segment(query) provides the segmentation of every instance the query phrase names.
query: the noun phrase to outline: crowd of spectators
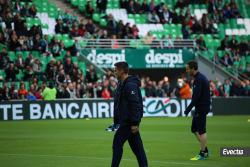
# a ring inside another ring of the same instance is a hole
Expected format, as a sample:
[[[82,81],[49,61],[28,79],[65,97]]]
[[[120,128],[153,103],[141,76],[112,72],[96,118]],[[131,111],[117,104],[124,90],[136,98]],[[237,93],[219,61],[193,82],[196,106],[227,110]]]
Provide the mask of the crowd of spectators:
[[[103,78],[97,78],[91,64],[88,70],[87,68],[87,78],[83,80],[69,80],[65,79],[63,72],[57,75],[56,82],[42,82],[39,86],[37,82],[36,83],[37,78],[34,78],[34,81],[30,82],[29,87],[22,81],[20,83],[20,88],[19,90],[15,82],[11,82],[10,86],[9,88],[7,82],[4,82],[2,87],[0,89],[0,100],[8,101],[9,100],[36,100],[38,99],[43,100],[68,99],[102,98],[107,99],[113,98],[115,95],[117,84],[117,80],[111,75],[111,71],[108,71],[106,75],[103,76]],[[179,98],[192,98],[193,87],[194,77],[189,80],[183,75],[177,80],[176,85],[170,85],[168,77],[164,77],[163,80],[158,81],[158,82],[150,80],[150,77],[141,77],[141,85],[140,89],[143,98],[158,98],[162,97]],[[210,97],[227,97],[250,96],[250,89],[249,80],[237,82],[231,77],[230,79],[225,79],[224,82],[220,82],[218,76],[213,80],[209,80],[210,90]]]

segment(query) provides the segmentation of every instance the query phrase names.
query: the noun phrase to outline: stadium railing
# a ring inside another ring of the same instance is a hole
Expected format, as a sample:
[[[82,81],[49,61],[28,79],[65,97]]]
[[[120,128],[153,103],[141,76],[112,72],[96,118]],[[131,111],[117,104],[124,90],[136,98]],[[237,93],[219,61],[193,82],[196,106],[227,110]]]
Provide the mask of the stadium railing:
[[[143,39],[89,39],[79,38],[80,37],[76,38],[79,42],[78,42],[82,49],[87,48],[92,48],[99,49],[97,48],[106,49],[120,49],[124,48],[131,49],[131,48],[138,49],[160,49],[179,48],[194,48],[195,44],[195,40],[187,39],[183,39],[177,40],[179,39],[173,40],[170,44],[168,39],[164,40],[152,39],[153,40]]]

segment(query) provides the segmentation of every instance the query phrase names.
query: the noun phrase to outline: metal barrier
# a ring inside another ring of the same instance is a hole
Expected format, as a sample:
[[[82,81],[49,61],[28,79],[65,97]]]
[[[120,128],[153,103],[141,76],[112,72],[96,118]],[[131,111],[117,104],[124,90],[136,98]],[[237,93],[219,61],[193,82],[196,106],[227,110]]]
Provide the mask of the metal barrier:
[[[160,40],[154,39],[85,39],[80,37],[76,38],[77,39],[81,49],[89,48],[93,48],[112,49],[130,48],[139,49],[151,49],[149,48],[156,49],[161,49],[180,48],[194,48],[195,44],[195,40],[187,39],[177,39],[173,40],[165,39]]]

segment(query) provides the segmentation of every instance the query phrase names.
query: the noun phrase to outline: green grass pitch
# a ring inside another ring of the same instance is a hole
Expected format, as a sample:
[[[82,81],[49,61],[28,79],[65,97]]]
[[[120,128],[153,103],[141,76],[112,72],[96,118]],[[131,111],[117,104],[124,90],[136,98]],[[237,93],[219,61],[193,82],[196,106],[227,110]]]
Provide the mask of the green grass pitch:
[[[112,144],[114,133],[105,131],[105,128],[113,122],[113,119],[93,119],[87,120],[83,119],[69,120],[41,120],[0,122],[0,166],[3,167],[95,167],[107,167],[111,166],[112,150]],[[207,122],[208,148],[212,156],[204,161],[190,161],[189,159],[193,157],[199,152],[200,146],[196,138],[190,131],[192,117],[186,118],[181,117],[173,118],[163,117],[147,118],[143,118],[141,123],[140,130],[149,165],[149,167],[163,167],[170,166],[177,167],[181,166],[186,167],[192,166],[211,167],[236,167],[245,167],[250,166],[250,157],[236,158],[220,157],[220,147],[250,147],[250,122],[246,122],[250,116],[220,116],[208,117]],[[138,166],[136,159],[126,141],[124,147],[123,158],[119,167],[134,167]]]

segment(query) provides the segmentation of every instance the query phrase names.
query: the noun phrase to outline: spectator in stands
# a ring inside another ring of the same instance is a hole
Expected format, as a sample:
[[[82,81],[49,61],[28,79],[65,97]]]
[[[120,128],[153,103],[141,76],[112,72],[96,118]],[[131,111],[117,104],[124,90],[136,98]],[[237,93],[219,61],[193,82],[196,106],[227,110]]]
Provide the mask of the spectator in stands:
[[[13,81],[21,81],[18,79],[16,79],[16,74],[19,74],[19,71],[16,65],[15,67],[13,62],[11,62],[9,67],[6,69],[5,68],[6,77],[6,81],[12,82]]]
[[[168,6],[165,6],[165,7],[162,14],[160,18],[160,22],[163,23],[169,23],[171,14],[171,12],[168,8]],[[159,17],[157,20],[158,24],[159,22]]]
[[[94,12],[94,9],[92,5],[92,2],[91,1],[87,1],[87,5],[85,5],[86,13],[91,16],[90,17],[91,19]]]
[[[98,0],[97,2],[96,0],[97,6],[97,7],[99,10],[99,14],[103,13],[104,15],[106,11],[107,0]]]
[[[178,24],[179,23],[178,16],[175,10],[176,9],[172,9],[172,11],[170,15],[170,19],[172,24]]]
[[[212,59],[213,62],[220,67],[221,67],[221,63],[219,57],[218,58],[218,53],[215,53],[213,58]]]
[[[164,43],[163,44],[165,48],[169,48],[169,49],[174,47],[172,39],[172,35],[169,35],[168,39],[167,40],[165,34],[163,37],[164,42],[163,40]]]
[[[243,71],[243,72],[246,76],[250,77],[250,69],[249,62],[246,62],[246,65]]]
[[[33,51],[34,49],[34,42],[33,44],[32,36],[29,36],[26,42],[28,51]]]
[[[0,45],[4,45],[5,41],[5,39],[2,33],[0,31]]]
[[[25,88],[25,84],[24,83],[20,84],[19,95],[20,97],[22,93],[23,95],[24,93],[24,97],[26,97],[28,94],[27,90]]]
[[[151,84],[147,84],[147,86],[145,90],[146,94],[146,97],[151,97],[149,98],[156,97],[156,93],[154,88],[153,88]]]
[[[63,16],[60,10],[59,9],[58,14],[56,21],[58,22],[59,18],[62,22],[64,18],[64,14]]]
[[[27,18],[25,17],[30,17],[29,10],[29,5],[27,2],[22,8],[20,12],[21,17]]]
[[[225,94],[223,85],[219,85],[218,94],[219,92],[219,97],[226,97],[228,95]]]
[[[73,39],[79,36],[79,33],[78,26],[75,26],[73,30],[72,28],[72,32],[71,30],[70,35],[71,39]]]
[[[164,7],[164,3],[162,2],[154,7],[156,8],[154,9],[159,18],[160,18],[163,12]]]
[[[243,72],[243,66],[240,64],[238,68],[238,72]]]
[[[148,5],[146,0],[143,0],[143,4],[141,5],[141,9],[142,13],[147,14],[150,12],[149,7],[149,5]]]
[[[60,72],[56,75],[55,79],[57,84],[62,85],[63,85],[63,83],[67,80],[63,70],[59,71]],[[54,73],[55,73],[54,69],[53,72]],[[55,65],[54,67],[56,67]],[[53,79],[54,81],[54,78]]]
[[[52,47],[52,51],[53,57],[60,57],[60,51],[61,53],[60,48],[58,44],[59,43],[54,43],[56,44]]]
[[[17,20],[17,21],[14,22],[14,29],[16,32],[18,36],[22,35],[23,22],[21,16],[19,16]]]
[[[26,66],[26,70],[24,72],[24,81],[31,81],[29,82],[33,81],[34,76],[35,78],[34,73],[31,67],[30,66]]]
[[[126,39],[135,39],[134,35],[133,37],[133,32],[131,26],[130,28],[130,23],[127,23],[125,27],[123,29],[123,38]]]
[[[98,79],[96,74],[95,70],[91,70],[89,75],[87,75],[86,80],[88,82],[94,83],[97,82]]]
[[[53,38],[51,40],[51,44],[52,46],[56,44],[54,43],[56,43],[60,42],[57,40],[57,36],[53,36]]]
[[[34,95],[36,98],[37,99],[44,99],[42,96],[43,91],[42,87],[38,87],[38,88]]]
[[[102,98],[109,99],[111,98],[111,96],[110,92],[107,87],[106,85],[103,89],[102,94]]]
[[[134,4],[135,10],[137,14],[142,14],[141,6],[140,1],[141,0],[137,0],[136,4]]]
[[[144,41],[143,40],[144,44],[152,44],[154,38],[152,34],[151,35],[151,31],[148,31],[147,35],[143,37]]]
[[[201,35],[199,40],[197,40],[197,44],[200,45],[200,50],[207,50],[205,40],[204,42],[204,37],[202,36]]]
[[[69,75],[70,74],[73,67],[73,64],[70,58],[67,58],[66,63],[64,63],[64,71],[66,75]]]
[[[46,69],[47,74],[49,71],[50,70],[52,70],[54,65],[55,65],[55,59],[53,57],[51,60],[50,58],[50,62],[47,64]]]
[[[188,81],[184,81],[183,84],[183,85],[179,93],[182,99],[183,98],[191,98],[191,89],[189,85],[190,84],[186,82]]]
[[[83,37],[83,36],[87,34],[88,31],[87,30],[85,25],[82,25],[79,29],[79,36]]]
[[[246,55],[247,50],[248,52],[248,46],[246,42],[245,44],[245,39],[242,39],[240,45],[239,44],[240,52],[241,55]]]
[[[73,99],[77,99],[77,98],[76,95],[77,97],[75,89],[73,87],[72,83],[69,83],[67,89],[65,91],[65,97],[68,98]]]
[[[217,10],[217,7],[214,0],[211,0],[208,7],[208,13],[211,14],[216,10]]]
[[[222,12],[220,13],[219,14],[219,23],[225,24],[226,22],[226,18],[224,17]]]
[[[182,24],[184,22],[184,18],[185,18],[182,10],[181,9],[180,14],[178,17],[179,22]]]
[[[225,18],[231,18],[232,17],[232,13],[228,4],[226,3],[224,6],[223,10],[223,14]]]
[[[245,83],[244,88],[247,96],[248,95],[249,97],[248,93],[249,95],[250,87],[249,80],[246,80]]]
[[[224,55],[221,59],[223,65],[227,67],[229,65],[230,66],[234,65],[233,64],[231,57],[230,58],[228,51],[225,55],[225,57]]]
[[[108,24],[109,28],[111,31],[111,35],[113,35],[116,28],[116,24],[117,24],[112,14],[109,14]]]
[[[12,99],[10,98],[13,96],[11,96],[9,88],[8,87],[4,89],[3,98],[4,101],[8,101]]]
[[[31,5],[31,7],[29,9],[29,13],[32,18],[34,18],[36,16],[37,10],[35,6],[36,5]]]
[[[193,31],[192,30],[191,28],[190,30],[190,25],[188,24],[186,25],[184,25],[182,29],[183,37],[185,39],[190,39],[190,33],[191,35]]]
[[[91,49],[95,48],[96,44],[96,41],[94,40],[94,36],[91,36],[88,41],[87,44],[86,48],[93,48]],[[106,40],[105,45],[109,45],[109,44]],[[105,47],[104,46],[104,48],[105,48]]]
[[[4,11],[5,12],[9,10],[10,13],[13,14],[13,9],[10,3],[10,1],[6,1],[3,9]]]
[[[29,90],[28,95],[26,97],[28,101],[36,101],[36,98],[31,90]]]
[[[241,82],[238,82],[237,87],[234,87],[232,91],[232,95],[235,97],[240,96],[246,96],[246,94],[245,90],[242,85]]]
[[[201,26],[200,25],[198,21],[196,19],[195,21],[194,19],[195,23],[191,29],[192,30],[192,34],[201,34],[202,32]],[[196,16],[194,16],[194,18],[195,20]]]
[[[166,81],[163,86],[162,86],[164,90],[168,97],[169,97],[171,92],[173,92],[173,89],[170,85],[169,81]]]
[[[71,20],[72,18],[71,22],[74,22],[78,24],[79,20],[78,22],[78,18],[76,14],[78,13],[76,12],[74,12],[72,17]]]
[[[230,86],[229,81],[230,80],[226,79],[225,78],[223,86],[224,88],[224,92],[228,98],[230,95],[230,88],[231,90]]]
[[[20,43],[19,43],[16,35],[12,35],[11,41],[10,42],[10,46],[9,50],[14,51],[20,51],[21,50],[21,46]]]
[[[52,82],[50,82],[48,88],[47,86],[43,92],[42,96],[44,97],[44,100],[56,100],[56,94],[57,92],[55,88],[54,87]]]
[[[120,19],[119,24],[116,25],[116,34],[118,37],[118,39],[121,39],[123,34],[124,24],[123,26],[123,21],[121,20]]]
[[[152,0],[149,5],[149,11],[152,12],[153,12],[154,9],[156,5],[155,4],[154,0]]]
[[[37,28],[36,34],[40,35],[39,36],[39,39],[42,39],[43,37],[43,33],[41,27],[41,25],[38,25]]]
[[[63,34],[64,33],[62,21],[61,19],[58,19],[58,23],[56,24],[55,29],[56,34]]]
[[[236,4],[234,5],[232,5],[231,9],[232,17],[235,18],[243,18],[243,17],[239,9],[238,10],[238,5]]]
[[[103,33],[101,37],[100,35],[100,39],[107,39],[108,38],[108,34],[107,30],[103,30]]]
[[[139,30],[138,29],[136,25],[137,24],[133,25],[132,30],[133,31],[133,35],[136,39],[140,39],[138,35]]]
[[[211,18],[214,22],[215,23],[219,23],[219,15],[217,11],[218,10],[214,10],[212,16],[211,14]]]
[[[232,39],[233,40],[229,41],[229,45],[231,49],[235,48],[235,44],[237,40],[235,38],[235,34],[234,36],[233,34]]]
[[[68,57],[69,58],[70,58],[73,63],[71,56],[70,57],[70,53],[71,52],[67,51],[64,58],[63,59],[63,63],[66,63]]]
[[[95,32],[95,28],[93,24],[91,18],[88,22],[88,24],[86,24],[86,27],[88,31],[90,34],[94,34]]]
[[[17,58],[15,63],[19,70],[20,69],[24,69],[25,68],[25,64],[24,60],[21,55],[22,54],[18,54],[18,60]]]
[[[36,38],[33,40],[34,47],[33,45],[33,50],[35,51],[39,51],[39,54],[42,50],[42,48],[40,40],[40,36],[38,34],[34,37]],[[19,44],[20,44],[20,43],[19,42]]]
[[[154,24],[159,23],[160,23],[160,20],[158,16],[155,11],[154,9],[151,14],[148,15],[148,19],[149,23],[156,23]]]
[[[134,2],[135,1],[131,0],[126,8],[128,14],[136,14]]]
[[[58,73],[58,69],[56,65],[54,65],[52,71],[51,69],[49,70],[47,79],[48,81],[52,81],[55,82],[56,81],[56,77]]]
[[[41,67],[45,64],[38,58],[33,58],[35,59],[31,60],[30,65],[32,66],[32,70],[33,70],[35,75],[40,75],[40,79],[43,81],[45,81],[45,79],[43,75],[47,73],[42,72],[41,69]]]
[[[83,98],[84,92],[84,87],[82,90],[81,84],[77,84],[76,89],[76,94],[77,98]]]
[[[25,66],[28,66],[30,63],[34,58],[33,59],[33,54],[31,53],[29,53],[29,55],[25,60]]]
[[[111,45],[113,49],[118,49],[119,48],[119,44],[117,40],[116,39],[116,35],[113,34],[111,37],[112,41],[111,39]]]
[[[71,72],[72,76],[72,80],[73,82],[77,82],[79,79],[80,81],[80,79],[82,75],[82,70],[78,67],[78,63],[76,61],[74,64]]]
[[[69,9],[66,9],[63,17],[63,22],[66,23],[70,23],[72,18],[72,17],[69,12]]]
[[[19,95],[17,86],[15,84],[14,87],[13,91],[10,91],[11,99],[19,100],[17,99],[19,99]]]
[[[178,0],[176,4],[175,8],[182,9],[186,8],[185,7],[185,2],[184,4],[183,0]]]
[[[161,84],[158,84],[156,92],[156,97],[166,97],[166,95],[164,89],[163,89]]]
[[[116,90],[117,86],[117,84],[114,80],[111,84],[112,85],[108,87],[110,88],[108,89],[111,95],[111,97],[115,97]]]
[[[228,35],[226,35],[224,40],[221,41],[221,48],[220,46],[221,50],[223,50],[228,49],[230,46],[230,42],[228,38]]]
[[[242,61],[241,58],[241,56],[237,53],[235,49],[233,49],[231,55],[231,56],[234,62],[235,61],[240,61],[238,62]]]
[[[205,34],[209,34],[211,31],[211,23],[210,25],[211,22],[209,18],[209,15],[207,14],[203,14],[202,21],[202,25],[203,33]]]
[[[127,6],[128,5],[126,0],[119,0],[120,6],[122,8],[126,8]]]
[[[26,38],[24,36],[20,36],[18,40],[18,42],[19,42],[21,46],[21,50],[23,51],[27,51],[27,45],[24,38]]]
[[[9,63],[12,61],[7,57],[7,53],[4,53],[0,59],[0,69],[6,69],[9,67]]]

